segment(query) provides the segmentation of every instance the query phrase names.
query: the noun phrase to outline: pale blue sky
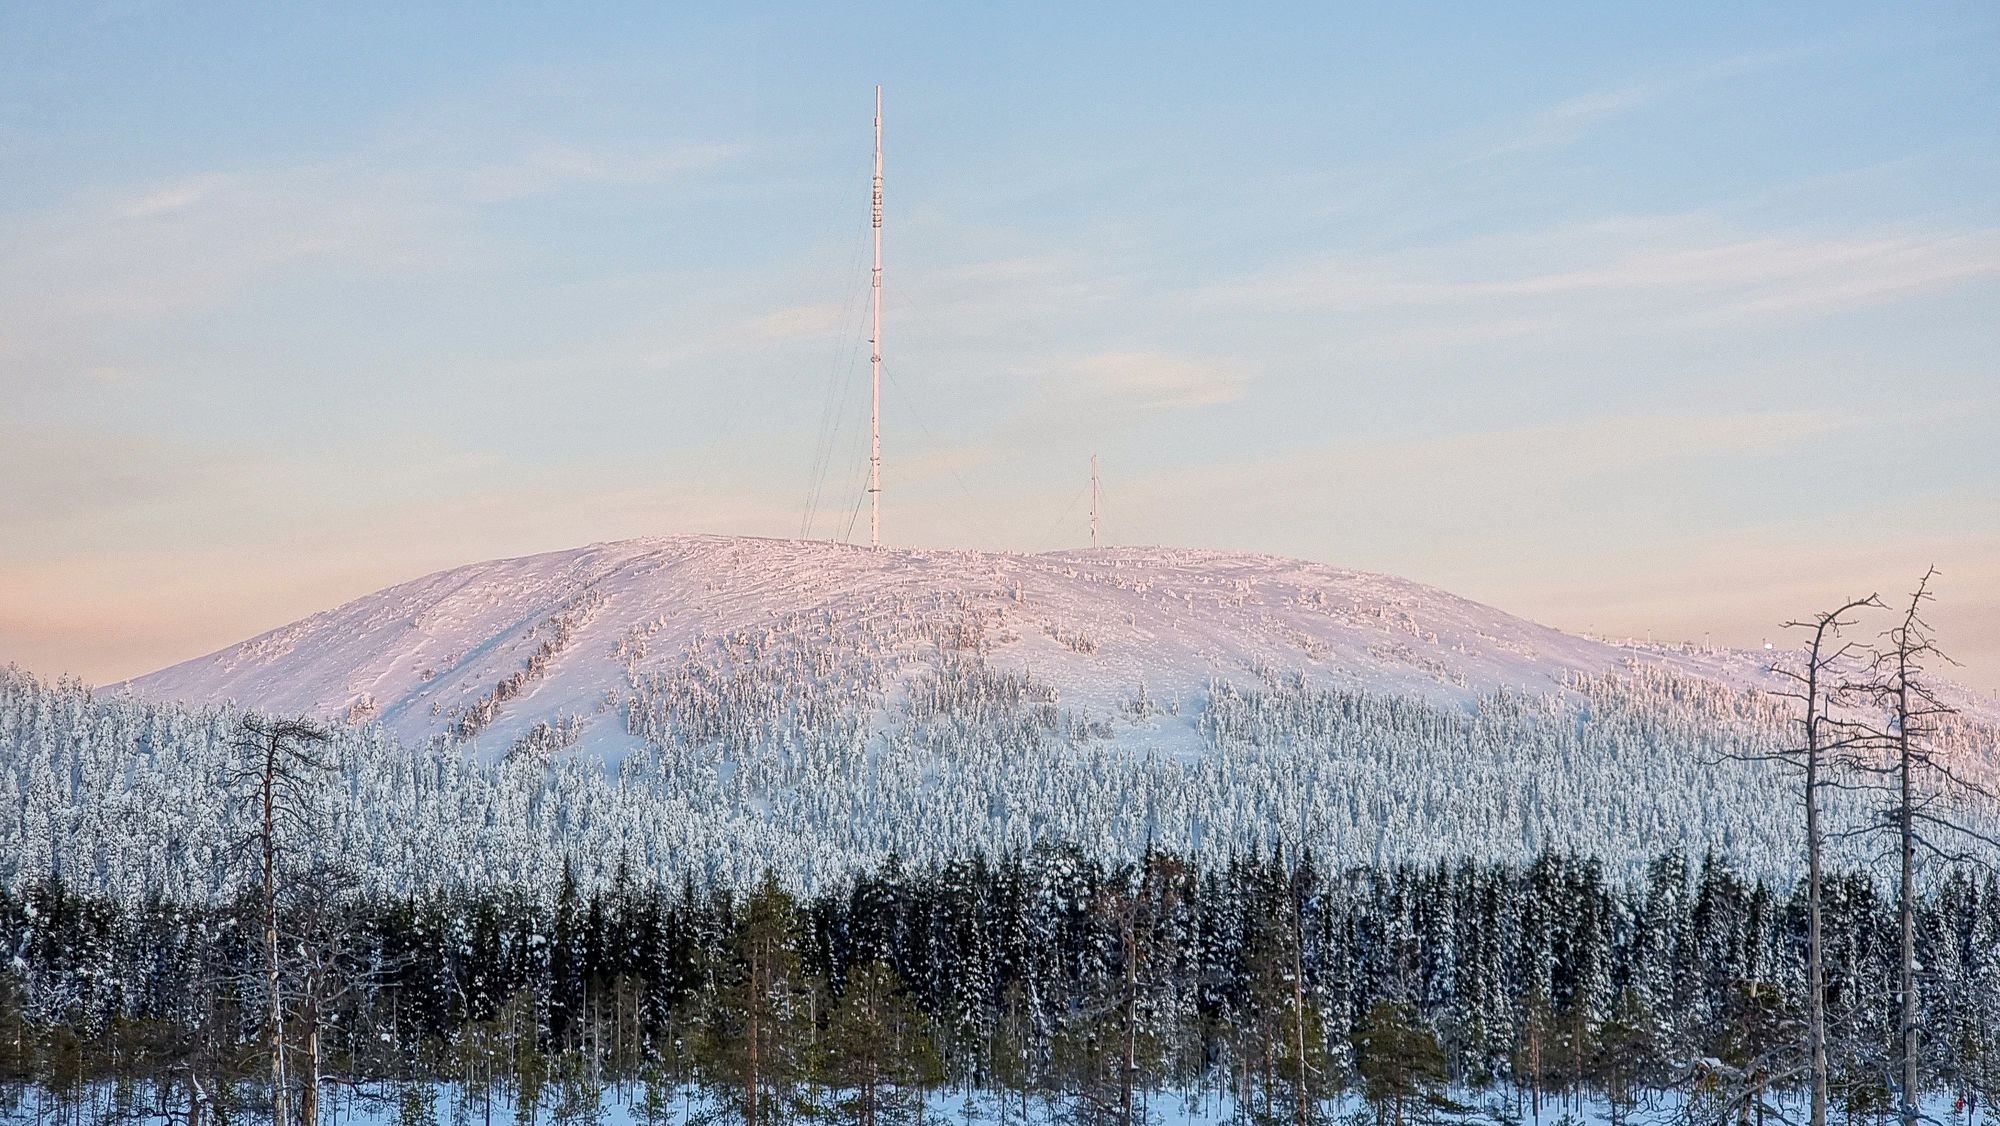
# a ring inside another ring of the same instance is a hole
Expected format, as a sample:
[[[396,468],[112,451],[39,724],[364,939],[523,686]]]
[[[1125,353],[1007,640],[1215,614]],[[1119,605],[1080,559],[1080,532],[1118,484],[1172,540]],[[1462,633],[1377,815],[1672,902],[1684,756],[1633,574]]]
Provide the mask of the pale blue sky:
[[[132,3],[0,5],[0,661],[108,680],[199,653],[372,588],[457,562],[654,532],[800,533],[821,441],[831,450],[815,536],[841,534],[865,463],[864,252],[871,85],[888,87],[885,539],[897,544],[1038,550],[1081,543],[1087,457],[1101,455],[1110,539],[1273,551],[1407,575],[1573,630],[1752,643],[1833,597],[1945,570],[1939,619],[1973,682],[2000,687],[2000,16],[1991,5],[1571,7],[1079,6],[551,6],[540,11],[397,6]]]

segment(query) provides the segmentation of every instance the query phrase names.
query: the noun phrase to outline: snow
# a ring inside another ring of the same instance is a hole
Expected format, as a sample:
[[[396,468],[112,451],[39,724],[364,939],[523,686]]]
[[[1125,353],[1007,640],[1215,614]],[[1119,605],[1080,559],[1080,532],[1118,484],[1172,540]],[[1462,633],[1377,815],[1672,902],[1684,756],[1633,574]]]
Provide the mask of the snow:
[[[403,584],[103,693],[0,668],[0,796],[22,814],[0,822],[0,879],[19,888],[59,872],[130,903],[157,896],[203,902],[231,891],[217,853],[244,828],[216,781],[230,770],[232,713],[216,704],[340,717],[313,846],[359,871],[370,889],[520,886],[548,895],[566,870],[595,885],[628,862],[647,872],[748,884],[767,871],[803,888],[895,853],[911,864],[1060,843],[1115,857],[1155,848],[1216,856],[1305,838],[1332,864],[1445,863],[1573,850],[1634,876],[1663,851],[1723,854],[1755,875],[1787,879],[1797,860],[1796,779],[1761,757],[1795,737],[1791,705],[1766,693],[1765,654],[1578,638],[1406,580],[1264,555],[1120,548],[1035,555],[861,549],[777,540],[692,537],[631,541],[457,568]],[[1988,709],[1942,729],[1935,742],[1974,779],[2000,782],[2000,727]],[[1877,795],[1841,790],[1826,795],[1827,826],[1838,838],[1875,818]],[[1967,813],[1976,826],[2000,827],[2000,803],[1976,799]]]
[[[514,1123],[522,1121],[588,1123],[592,1126],[649,1126],[643,1083],[608,1085],[600,1093],[595,1111],[570,1107],[558,1116],[554,1096],[531,1116],[519,1113],[507,1089],[469,1090],[452,1083],[430,1082],[429,1106],[437,1123]],[[1486,1124],[1517,1119],[1521,1126],[1608,1126],[1617,1120],[1599,1093],[1546,1095],[1539,1115],[1532,1114],[1521,1091],[1510,1087],[1486,1089],[1454,1088],[1448,1095],[1469,1113],[1418,1115],[1418,1120]],[[321,1102],[331,1126],[391,1126],[404,1121],[399,1082],[328,1084]],[[1162,1126],[1218,1126],[1245,1120],[1225,1092],[1156,1090],[1139,1093],[1147,1121]],[[944,1124],[1021,1123],[1019,1093],[1008,1093],[1009,1112],[1002,1118],[993,1092],[945,1088],[926,1096],[923,1120]],[[658,1126],[733,1119],[709,1090],[684,1085],[660,1092]],[[1685,1096],[1676,1091],[1646,1091],[1621,1120],[1634,1126],[1662,1126],[1689,1120]],[[1972,1116],[1956,1108],[1950,1096],[1934,1092],[1921,1101],[1925,1121],[1953,1126],[1990,1126],[1994,1116],[1983,1107]],[[1350,1090],[1323,1104],[1321,1121],[1374,1124],[1377,1116],[1359,1094]],[[28,1086],[14,1112],[24,1119],[74,1110],[75,1103],[55,1099],[39,1086]],[[1037,1095],[1028,1098],[1028,1124],[1074,1121],[1065,1097]],[[1787,1091],[1772,1097],[1767,1113],[1777,1120],[1804,1121],[1807,1107],[1802,1093]],[[118,1093],[108,1085],[92,1090],[91,1109],[119,1107]]]
[[[732,634],[759,637],[807,623],[833,622],[838,643],[886,668],[899,686],[933,662],[923,626],[974,632],[989,666],[1025,672],[1056,690],[1064,707],[1083,715],[1114,717],[1142,690],[1161,711],[1117,730],[1117,740],[1139,751],[1193,753],[1193,714],[1214,679],[1246,681],[1262,670],[1298,671],[1311,685],[1465,703],[1504,688],[1538,695],[1638,659],[1742,686],[1763,678],[1753,655],[1610,643],[1569,635],[1439,590],[1392,577],[1269,556],[1152,548],[1120,548],[1031,555],[963,551],[869,550],[817,542],[718,537],[676,537],[627,541],[454,568],[380,591],[200,658],[111,687],[156,699],[378,721],[408,745],[449,733],[509,676],[523,672],[565,616],[579,623],[541,676],[531,676],[475,737],[490,757],[510,749],[539,723],[572,722],[571,742],[614,763],[638,746],[610,706],[648,673],[670,673],[703,644]]]

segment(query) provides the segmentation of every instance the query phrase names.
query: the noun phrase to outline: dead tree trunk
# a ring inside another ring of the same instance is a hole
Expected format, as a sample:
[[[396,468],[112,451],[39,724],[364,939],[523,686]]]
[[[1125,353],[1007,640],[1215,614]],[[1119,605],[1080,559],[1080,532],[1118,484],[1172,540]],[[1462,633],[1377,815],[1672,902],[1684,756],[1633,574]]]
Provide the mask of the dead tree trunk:
[[[301,790],[311,773],[327,769],[307,749],[327,740],[327,731],[305,720],[268,720],[248,714],[239,721],[235,745],[243,755],[234,777],[234,784],[251,790],[257,826],[251,835],[259,856],[260,911],[263,934],[266,1046],[270,1082],[273,1126],[290,1126],[289,1091],[285,1049],[283,967],[280,955],[279,914],[281,832],[286,825],[299,826],[304,816]]]
[[[1819,799],[1822,789],[1830,784],[1828,753],[1848,748],[1856,741],[1853,730],[1830,718],[1830,705],[1839,690],[1837,667],[1852,654],[1853,645],[1831,646],[1842,629],[1856,623],[1852,615],[1863,609],[1883,606],[1876,595],[1851,600],[1808,621],[1787,622],[1787,627],[1812,630],[1804,671],[1774,670],[1796,682],[1798,690],[1781,693],[1802,702],[1801,745],[1777,757],[1795,760],[1803,775],[1802,797],[1807,853],[1807,1014],[1808,1058],[1811,1086],[1810,1126],[1827,1126],[1829,1105],[1828,1035],[1826,1022],[1823,920],[1824,836]]]
[[[1899,864],[1898,929],[1899,935],[1899,995],[1898,1036],[1900,1084],[1899,1113],[1906,1126],[1915,1126],[1918,1121],[1918,1037],[1915,972],[1915,769],[1910,725],[1909,660],[1905,645],[1899,643],[1895,651],[1896,669],[1893,680],[1895,765],[1897,792],[1895,810]]]
[[[302,1017],[304,1028],[308,1072],[301,1096],[300,1113],[300,1126],[318,1126],[322,1063],[320,1013],[314,990],[310,986],[304,993]]]
[[[1975,796],[1991,801],[1992,791],[1961,774],[1936,748],[1934,740],[1944,719],[1954,713],[1929,684],[1926,666],[1932,660],[1952,663],[1932,642],[1930,627],[1922,616],[1936,572],[1933,568],[1922,577],[1899,623],[1884,635],[1888,645],[1878,654],[1873,694],[1891,728],[1880,740],[1889,760],[1875,769],[1888,777],[1890,798],[1881,825],[1896,834],[1899,873],[1898,922],[1899,954],[1897,1032],[1898,1115],[1905,1126],[1916,1126],[1921,1117],[1919,1107],[1921,1082],[1916,939],[1916,864],[1918,852],[1955,864],[1976,859],[1959,845],[1971,840],[1998,847],[2000,842],[1939,808],[1956,797]]]
[[[261,827],[260,838],[263,916],[266,958],[267,1048],[269,1055],[273,1126],[288,1126],[288,1114],[277,916],[277,793],[280,771],[281,736],[278,728],[274,727],[266,732],[261,785]]]

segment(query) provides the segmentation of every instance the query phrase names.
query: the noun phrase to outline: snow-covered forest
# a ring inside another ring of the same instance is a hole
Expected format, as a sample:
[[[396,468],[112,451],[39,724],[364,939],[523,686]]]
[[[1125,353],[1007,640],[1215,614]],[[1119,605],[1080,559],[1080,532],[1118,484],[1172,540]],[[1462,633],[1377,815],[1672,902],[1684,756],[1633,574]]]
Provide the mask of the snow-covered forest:
[[[1597,857],[1623,877],[1669,849],[1720,854],[1757,876],[1788,880],[1799,866],[1798,828],[1780,767],[1728,757],[1778,745],[1786,736],[1778,701],[1652,665],[1574,682],[1565,696],[1489,695],[1470,707],[1312,687],[1276,674],[1250,685],[1216,683],[1197,720],[1204,746],[1196,756],[1141,755],[1092,733],[1032,678],[959,655],[911,688],[894,727],[872,735],[828,698],[832,678],[790,675],[815,653],[744,654],[719,642],[709,664],[689,663],[676,678],[647,682],[619,706],[647,748],[614,765],[529,744],[494,762],[444,740],[408,748],[374,726],[337,726],[324,753],[332,768],[304,790],[312,828],[297,843],[308,856],[339,859],[372,894],[482,893],[508,887],[551,899],[566,868],[586,888],[604,888],[621,866],[651,877],[749,885],[767,872],[803,891],[896,853],[914,865],[1057,842],[1128,860],[1150,846],[1196,857],[1304,842],[1333,865],[1528,858],[1553,849]],[[148,703],[0,671],[0,874],[16,894],[51,879],[131,907],[160,900],[197,905],[228,900],[248,874],[226,854],[255,815],[228,786],[235,711]],[[1990,760],[1991,728],[1961,723],[1939,737],[1974,763]],[[1833,824],[1859,824],[1874,799],[1836,792],[1826,796]],[[1136,717],[1157,706],[1139,693],[1131,701]]]
[[[1322,1121],[1322,1112],[1364,1099],[1380,1121],[1563,1122],[1585,1099],[1618,1121],[1661,1107],[1702,1120],[1746,1117],[1798,1095],[1804,911],[1794,888],[1753,880],[1721,858],[1665,854],[1628,883],[1593,861],[1548,853],[1527,863],[1330,868],[1310,855],[1237,855],[1202,865],[1162,852],[1106,863],[1064,847],[918,866],[893,861],[797,897],[770,880],[748,889],[651,882],[628,870],[597,891],[565,879],[551,902],[523,892],[368,895],[327,872],[297,875],[283,899],[293,1082],[387,1097],[400,1124],[485,1121],[596,1123],[606,1086],[621,1086],[637,1118],[657,1124],[704,1120],[902,1122],[947,1090],[971,1121],[1138,1122],[1185,1104],[1225,1108],[1241,1122]],[[38,1083],[35,1113],[74,1123],[150,1116],[225,1121],[267,1107],[256,896],[218,907],[106,902],[46,880],[0,900],[0,935],[14,955],[0,982],[0,1075],[16,1097]],[[1992,877],[1940,872],[1919,911],[1922,1081],[1932,1099],[2000,1096],[2000,888]],[[1894,905],[1869,876],[1831,878],[1825,911],[1834,1108],[1848,1122],[1878,1121],[1892,1103],[1896,970]]]

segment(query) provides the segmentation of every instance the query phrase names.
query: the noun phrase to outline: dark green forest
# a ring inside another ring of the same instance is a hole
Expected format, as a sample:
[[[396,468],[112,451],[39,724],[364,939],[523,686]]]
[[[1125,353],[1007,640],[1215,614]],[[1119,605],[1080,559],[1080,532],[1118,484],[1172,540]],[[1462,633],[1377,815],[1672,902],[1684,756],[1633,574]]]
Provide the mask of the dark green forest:
[[[442,1120],[436,1084],[446,1084],[491,1119],[590,1121],[600,1091],[619,1085],[649,1122],[681,1122],[666,1093],[694,1091],[727,1122],[910,1122],[939,1091],[972,1092],[990,1121],[1138,1122],[1164,1095],[1204,1092],[1250,1122],[1316,1122],[1361,1098],[1376,1122],[1553,1120],[1585,1100],[1616,1121],[1651,1106],[1696,1120],[1782,1122],[1803,1081],[1804,892],[1748,880],[1716,858],[1659,857],[1642,881],[1616,883],[1591,859],[1547,854],[1529,864],[1328,870],[1308,855],[1263,854],[1204,864],[1155,852],[1136,862],[1100,862],[1077,850],[1049,848],[910,871],[896,861],[803,898],[769,879],[747,892],[689,882],[661,887],[626,873],[600,893],[566,880],[558,896],[366,898],[329,871],[291,873],[279,898],[287,1085],[301,1121],[318,1121],[321,1100],[359,1089],[401,1094],[391,1112],[407,1124]],[[0,902],[10,960],[0,978],[0,1070],[16,1107],[55,1122],[162,1117],[192,1126],[271,1114],[261,905],[121,908],[47,884]],[[1991,1097],[2000,1075],[2000,886],[1969,872],[1932,881],[1918,911],[1922,1072],[1928,1098]],[[1833,1113],[1869,1123],[1892,1117],[1897,1097],[1897,921],[1894,900],[1866,876],[1829,877],[1824,904]]]

